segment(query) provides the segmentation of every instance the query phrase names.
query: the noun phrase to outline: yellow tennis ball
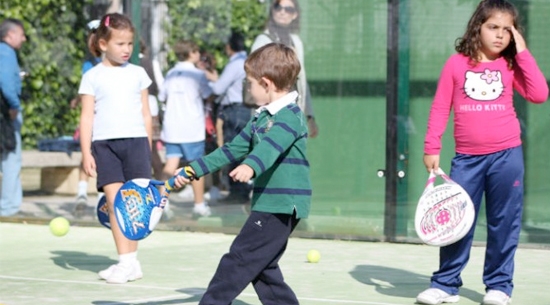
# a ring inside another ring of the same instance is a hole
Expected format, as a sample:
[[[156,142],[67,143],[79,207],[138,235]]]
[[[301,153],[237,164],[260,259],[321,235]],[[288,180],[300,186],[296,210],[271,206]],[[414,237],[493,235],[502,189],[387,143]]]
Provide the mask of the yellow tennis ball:
[[[313,263],[318,263],[321,257],[320,253],[318,250],[312,249],[313,250],[309,250],[307,254],[307,258],[308,262]]]
[[[68,232],[70,227],[70,223],[69,222],[66,218],[62,217],[56,217],[50,221],[49,227],[52,234],[59,237],[66,235]]]

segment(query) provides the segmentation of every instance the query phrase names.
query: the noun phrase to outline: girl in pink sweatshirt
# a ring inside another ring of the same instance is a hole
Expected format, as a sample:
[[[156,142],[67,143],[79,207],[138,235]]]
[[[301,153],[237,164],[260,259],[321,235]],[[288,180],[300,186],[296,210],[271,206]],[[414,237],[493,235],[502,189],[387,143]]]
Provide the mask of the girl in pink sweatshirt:
[[[514,257],[520,233],[523,203],[523,188],[524,169],[520,127],[513,104],[514,89],[530,103],[544,103],[548,97],[548,87],[546,80],[526,46],[525,40],[517,28],[518,12],[512,4],[504,0],[485,0],[480,3],[470,19],[465,34],[457,40],[456,53],[449,58],[443,67],[429,117],[424,149],[424,163],[428,171],[437,169],[440,165],[441,141],[451,110],[454,112],[454,133],[456,154],[451,163],[451,177],[467,191],[474,203],[477,215],[485,192],[487,227],[487,240],[483,280],[487,289],[482,304],[506,305],[510,303],[513,285]],[[475,223],[469,233],[458,242],[441,248],[439,270],[433,273],[430,288],[417,295],[417,302],[421,304],[455,303],[459,301],[459,287],[463,285],[460,275],[468,261],[475,228]]]

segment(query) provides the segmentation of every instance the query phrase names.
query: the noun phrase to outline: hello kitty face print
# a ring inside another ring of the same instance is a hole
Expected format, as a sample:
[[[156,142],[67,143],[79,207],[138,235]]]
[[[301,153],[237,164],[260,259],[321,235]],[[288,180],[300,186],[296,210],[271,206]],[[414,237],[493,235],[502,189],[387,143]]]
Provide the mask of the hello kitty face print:
[[[466,71],[466,79],[464,85],[464,93],[472,99],[479,101],[492,101],[498,99],[504,91],[504,86],[502,82],[501,71],[492,71],[486,68],[484,72],[478,72]]]

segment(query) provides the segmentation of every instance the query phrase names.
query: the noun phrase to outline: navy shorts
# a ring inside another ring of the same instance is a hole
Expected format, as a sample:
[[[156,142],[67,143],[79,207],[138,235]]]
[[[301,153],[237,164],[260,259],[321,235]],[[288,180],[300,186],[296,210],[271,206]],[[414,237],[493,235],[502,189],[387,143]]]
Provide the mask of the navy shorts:
[[[142,138],[127,138],[121,139],[101,140],[92,142],[92,154],[96,162],[97,180],[97,187],[98,191],[103,191],[103,187],[106,185],[119,182],[123,183],[129,180],[137,178],[143,178],[150,179],[152,175],[151,150],[149,143],[148,138],[144,137]]]

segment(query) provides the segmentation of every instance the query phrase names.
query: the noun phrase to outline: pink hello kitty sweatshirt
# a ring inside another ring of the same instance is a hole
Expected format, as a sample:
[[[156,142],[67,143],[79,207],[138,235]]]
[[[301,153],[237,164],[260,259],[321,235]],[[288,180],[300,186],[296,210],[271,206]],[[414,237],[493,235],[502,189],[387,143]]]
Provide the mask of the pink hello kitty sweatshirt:
[[[445,130],[451,109],[454,111],[454,129],[455,149],[457,153],[473,155],[481,155],[488,154],[519,146],[521,142],[520,135],[520,125],[513,104],[513,88],[527,100],[533,103],[542,103],[547,100],[549,91],[546,79],[538,67],[534,58],[529,51],[526,50],[516,55],[516,62],[512,70],[509,69],[506,61],[503,57],[491,62],[482,62],[473,67],[469,63],[469,58],[460,54],[452,55],[447,61],[442,70],[429,116],[424,148],[426,154],[436,155],[440,154],[442,136]]]

